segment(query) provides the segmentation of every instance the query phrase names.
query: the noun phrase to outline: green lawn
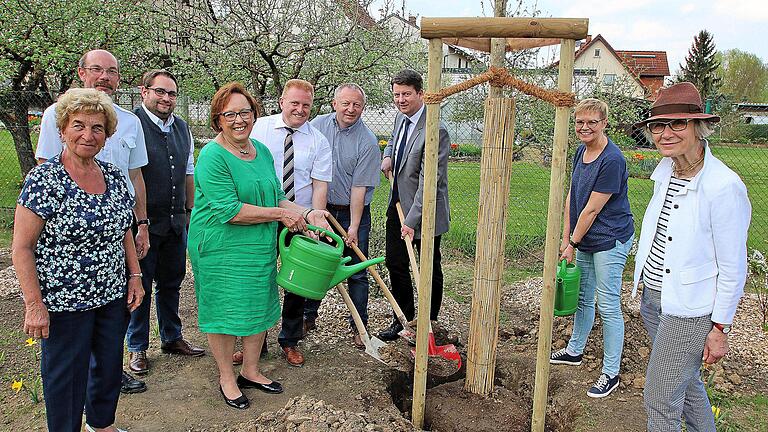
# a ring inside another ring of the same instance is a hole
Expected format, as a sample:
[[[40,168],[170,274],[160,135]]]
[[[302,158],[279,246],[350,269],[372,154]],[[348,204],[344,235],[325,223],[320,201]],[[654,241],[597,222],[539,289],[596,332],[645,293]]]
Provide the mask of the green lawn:
[[[541,249],[544,241],[549,182],[549,169],[538,164],[530,162],[515,162],[512,171],[507,227],[507,255],[511,258],[521,257]],[[714,147],[712,152],[740,175],[747,186],[753,208],[749,242],[750,247],[768,251],[768,228],[765,223],[768,219],[768,148]],[[476,241],[478,197],[479,192],[480,170],[479,162],[451,162],[449,166],[449,195],[452,219],[451,230],[445,236],[445,243],[468,254],[473,254]],[[7,130],[0,130],[0,208],[13,208],[21,181],[16,154],[10,135]],[[638,230],[646,205],[652,194],[652,180],[631,178],[629,182],[630,202]],[[373,206],[374,232],[372,236],[372,248],[382,250],[387,193],[387,182],[382,177],[382,185],[376,191]],[[627,154],[641,153],[651,157],[657,154],[652,150],[639,150]],[[6,216],[0,224],[8,225]]]

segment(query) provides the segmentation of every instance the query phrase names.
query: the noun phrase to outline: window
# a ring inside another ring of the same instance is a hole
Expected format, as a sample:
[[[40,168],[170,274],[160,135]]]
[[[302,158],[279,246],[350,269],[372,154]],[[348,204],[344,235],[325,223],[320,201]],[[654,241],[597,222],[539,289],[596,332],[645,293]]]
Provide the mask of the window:
[[[605,74],[603,77],[603,84],[606,85],[613,85],[615,81],[616,77],[616,75],[614,74]]]
[[[595,49],[594,52],[594,57],[599,58],[600,56],[600,49]]]

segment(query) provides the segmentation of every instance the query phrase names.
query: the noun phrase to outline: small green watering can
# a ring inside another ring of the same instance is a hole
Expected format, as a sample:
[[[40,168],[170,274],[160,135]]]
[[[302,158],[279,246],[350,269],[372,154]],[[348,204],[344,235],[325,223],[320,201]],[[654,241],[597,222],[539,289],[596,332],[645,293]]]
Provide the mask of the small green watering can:
[[[554,310],[554,316],[568,316],[574,314],[578,306],[581,270],[575,264],[569,263],[564,259],[560,263],[556,276],[556,292]]]
[[[279,249],[281,260],[281,268],[277,276],[277,283],[288,291],[306,298],[320,301],[332,287],[356,273],[370,266],[383,262],[385,258],[381,257],[369,260],[350,266],[345,265],[353,258],[343,257],[344,245],[342,238],[333,232],[308,224],[308,229],[312,231],[319,231],[332,238],[337,243],[335,247],[307,236],[301,235],[293,235],[289,247],[284,243],[288,231],[287,227],[283,229],[279,237]]]

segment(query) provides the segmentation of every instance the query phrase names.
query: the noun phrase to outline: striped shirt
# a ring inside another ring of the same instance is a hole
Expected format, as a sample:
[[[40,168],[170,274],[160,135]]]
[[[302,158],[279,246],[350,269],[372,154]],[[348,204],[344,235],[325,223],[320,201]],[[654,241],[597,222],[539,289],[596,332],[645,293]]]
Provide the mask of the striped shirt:
[[[672,176],[667,190],[664,203],[657,224],[656,233],[647,259],[643,269],[642,279],[646,287],[654,290],[661,291],[664,271],[663,267],[665,254],[665,250],[667,239],[667,227],[670,217],[672,206],[672,197],[689,184],[690,179],[680,179]]]

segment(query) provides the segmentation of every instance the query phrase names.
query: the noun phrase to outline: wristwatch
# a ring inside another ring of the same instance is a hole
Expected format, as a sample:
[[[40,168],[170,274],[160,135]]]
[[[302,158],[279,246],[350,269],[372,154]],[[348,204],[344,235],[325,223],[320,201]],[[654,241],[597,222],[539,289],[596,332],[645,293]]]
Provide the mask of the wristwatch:
[[[713,321],[713,326],[719,330],[724,334],[729,334],[731,330],[731,325],[729,324],[722,324],[714,322]]]
[[[145,225],[149,226],[150,224],[150,223],[149,219],[141,219],[143,220],[139,220],[136,222],[137,226],[140,225]]]
[[[578,249],[580,242],[576,242],[571,239],[569,239],[569,243],[574,249]]]

